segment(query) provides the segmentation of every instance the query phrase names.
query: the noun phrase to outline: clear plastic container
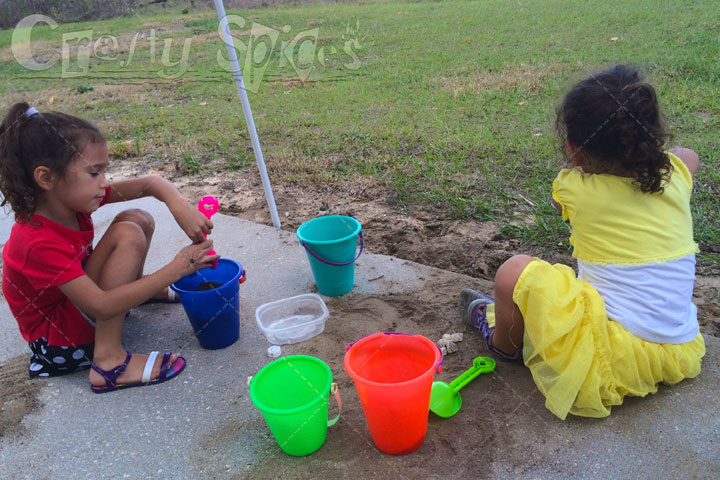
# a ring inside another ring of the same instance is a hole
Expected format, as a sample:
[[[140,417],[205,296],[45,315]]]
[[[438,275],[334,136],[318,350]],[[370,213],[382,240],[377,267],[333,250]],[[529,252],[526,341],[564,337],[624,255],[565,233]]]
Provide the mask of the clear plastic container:
[[[322,332],[329,314],[327,307],[321,297],[316,294],[304,294],[297,296],[283,299],[261,305],[256,310],[256,319],[258,326],[269,342],[278,345],[297,343],[308,339]]]

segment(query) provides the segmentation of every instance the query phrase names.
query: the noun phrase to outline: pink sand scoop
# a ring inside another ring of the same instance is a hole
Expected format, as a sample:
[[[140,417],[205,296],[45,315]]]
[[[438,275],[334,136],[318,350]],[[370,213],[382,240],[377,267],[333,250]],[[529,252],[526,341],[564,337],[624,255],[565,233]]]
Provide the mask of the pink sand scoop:
[[[219,209],[219,202],[215,197],[211,196],[204,196],[198,203],[198,208],[209,220]],[[211,268],[214,269],[217,267],[218,260],[216,259],[213,263]],[[216,254],[215,250],[212,250],[205,255],[211,256]],[[208,234],[203,233],[206,238]]]

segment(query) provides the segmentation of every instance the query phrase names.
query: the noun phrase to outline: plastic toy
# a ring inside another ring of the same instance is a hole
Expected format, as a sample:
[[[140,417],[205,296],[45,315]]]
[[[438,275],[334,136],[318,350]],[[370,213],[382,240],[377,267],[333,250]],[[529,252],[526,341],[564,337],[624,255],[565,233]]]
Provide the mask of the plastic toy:
[[[486,357],[476,357],[473,361],[473,366],[464,372],[449,384],[445,382],[439,381],[433,382],[432,386],[430,402],[430,411],[441,417],[446,418],[453,416],[461,409],[462,400],[458,391],[480,374],[492,372],[495,367],[495,362],[492,358]]]
[[[219,209],[219,202],[215,197],[211,196],[204,196],[198,203],[198,208],[209,220]],[[211,268],[214,269],[217,267],[218,260],[216,259],[213,263]],[[207,253],[208,256],[216,254],[215,250],[211,250],[211,251]],[[207,234],[203,233],[206,238]]]

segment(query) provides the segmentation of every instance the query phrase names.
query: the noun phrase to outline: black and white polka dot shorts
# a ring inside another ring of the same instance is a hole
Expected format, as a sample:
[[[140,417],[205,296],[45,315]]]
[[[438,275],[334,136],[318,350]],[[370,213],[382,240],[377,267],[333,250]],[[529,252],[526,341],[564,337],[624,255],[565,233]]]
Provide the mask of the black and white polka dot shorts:
[[[60,346],[48,345],[47,340],[43,337],[29,344],[32,354],[29,369],[29,375],[31,378],[38,377],[47,377],[58,376],[90,368],[93,355],[94,344],[81,345],[77,346]]]

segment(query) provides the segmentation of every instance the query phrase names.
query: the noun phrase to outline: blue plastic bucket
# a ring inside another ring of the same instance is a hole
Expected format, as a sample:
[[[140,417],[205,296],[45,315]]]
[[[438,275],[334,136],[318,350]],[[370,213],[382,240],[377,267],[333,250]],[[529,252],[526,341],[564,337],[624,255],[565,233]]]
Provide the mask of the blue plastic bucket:
[[[215,269],[205,268],[182,278],[170,286],[178,295],[191,324],[196,337],[203,348],[208,349],[220,349],[230,346],[238,340],[240,323],[239,306],[239,284],[245,281],[245,272],[239,263],[229,259],[220,258]],[[218,288],[202,291],[194,291],[202,282],[213,282],[223,284]]]
[[[301,244],[306,250],[307,255],[319,293],[329,296],[338,296],[347,293],[353,289],[355,262],[362,252],[363,248],[363,240],[360,223],[356,218],[345,216],[323,216],[305,222],[297,229],[297,236]],[[360,252],[355,256],[358,237],[360,238]]]

